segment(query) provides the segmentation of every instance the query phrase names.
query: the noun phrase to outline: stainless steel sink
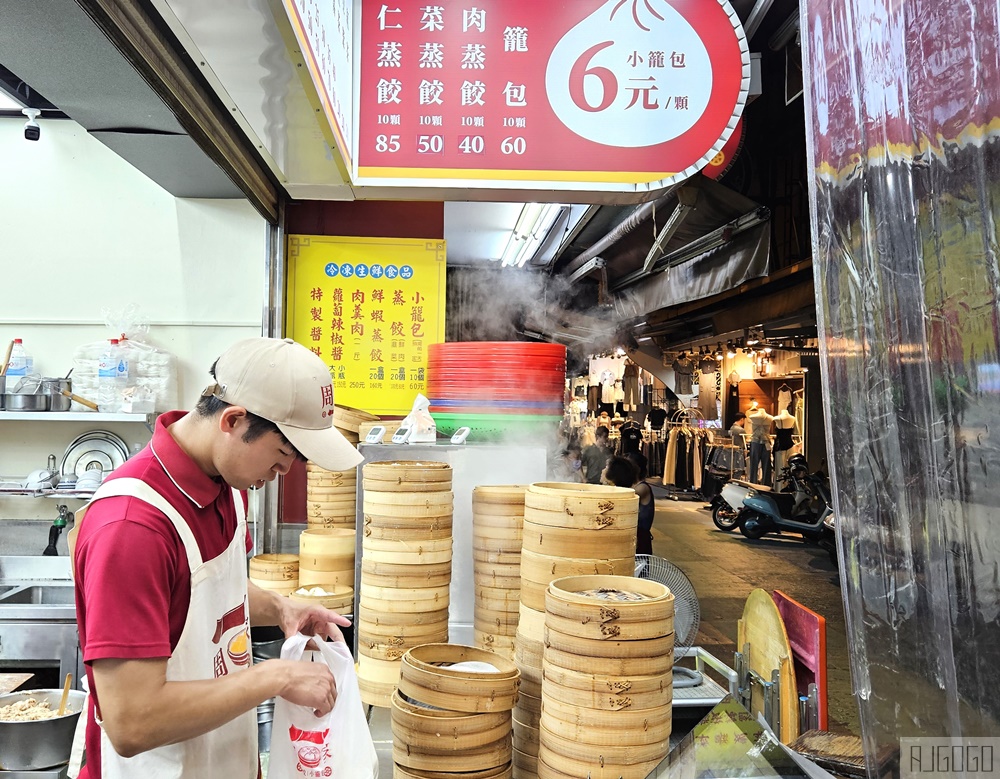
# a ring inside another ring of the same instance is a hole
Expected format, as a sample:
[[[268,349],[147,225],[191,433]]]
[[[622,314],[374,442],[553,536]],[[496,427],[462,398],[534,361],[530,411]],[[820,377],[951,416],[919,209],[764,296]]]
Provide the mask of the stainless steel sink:
[[[0,591],[0,605],[13,604],[48,605],[75,605],[74,588],[71,583],[61,584],[48,583],[23,586],[9,586]]]

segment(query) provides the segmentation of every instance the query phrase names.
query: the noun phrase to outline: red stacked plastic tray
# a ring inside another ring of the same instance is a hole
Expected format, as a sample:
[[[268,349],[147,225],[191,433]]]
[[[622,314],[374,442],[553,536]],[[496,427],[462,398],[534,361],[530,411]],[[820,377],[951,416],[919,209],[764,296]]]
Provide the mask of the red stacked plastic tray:
[[[430,345],[427,388],[431,407],[439,432],[449,435],[462,426],[469,426],[475,439],[494,439],[513,434],[548,433],[548,428],[558,425],[564,413],[566,350],[562,345],[525,342],[452,342]]]

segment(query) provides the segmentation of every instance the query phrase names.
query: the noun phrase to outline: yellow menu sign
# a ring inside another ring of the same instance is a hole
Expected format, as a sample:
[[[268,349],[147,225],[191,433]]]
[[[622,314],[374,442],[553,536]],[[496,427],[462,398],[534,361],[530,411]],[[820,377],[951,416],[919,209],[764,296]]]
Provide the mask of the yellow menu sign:
[[[429,344],[444,342],[446,266],[445,242],[432,240],[289,235],[288,240],[288,273],[286,333],[321,357],[330,368],[337,403],[381,415],[404,415],[410,411],[416,393],[426,393],[427,356]]]

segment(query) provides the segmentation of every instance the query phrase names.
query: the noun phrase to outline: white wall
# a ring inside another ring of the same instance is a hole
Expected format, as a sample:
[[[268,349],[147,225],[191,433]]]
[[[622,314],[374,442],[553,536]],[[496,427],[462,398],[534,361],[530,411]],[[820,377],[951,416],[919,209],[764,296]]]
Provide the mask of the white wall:
[[[104,323],[103,309],[119,311],[131,303],[151,325],[148,341],[178,357],[180,407],[189,408],[209,380],[208,367],[233,340],[261,334],[265,276],[265,222],[246,201],[176,199],[70,121],[43,121],[41,141],[24,141],[22,119],[0,117],[0,303],[0,350],[14,337],[21,337],[34,358],[36,371],[46,375],[64,375],[72,366],[72,354],[79,345],[113,336]],[[131,443],[145,443],[150,435],[141,424],[60,423],[40,420],[36,422],[0,421],[0,477],[21,477],[44,464],[49,452],[61,457],[70,441],[86,429],[109,428]],[[0,517],[54,517],[56,501],[27,498],[0,498]]]

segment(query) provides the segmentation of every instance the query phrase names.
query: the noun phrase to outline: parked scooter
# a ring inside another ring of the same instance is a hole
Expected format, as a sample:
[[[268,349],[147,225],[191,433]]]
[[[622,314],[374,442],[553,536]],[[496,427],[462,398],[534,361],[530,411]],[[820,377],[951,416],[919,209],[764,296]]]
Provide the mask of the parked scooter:
[[[809,473],[807,461],[800,453],[789,457],[786,469],[787,479],[792,485],[791,491],[777,492],[758,485],[747,494],[738,513],[737,520],[741,533],[748,538],[757,539],[771,532],[789,531],[800,533],[808,540],[818,541],[829,531],[823,523],[832,512],[832,505],[829,484],[826,476],[821,473]]]
[[[731,531],[738,526],[738,518],[739,512],[743,505],[743,500],[756,485],[749,481],[737,479],[731,479],[723,485],[720,494],[713,499],[712,506],[712,516],[713,522],[718,529],[727,532]]]

